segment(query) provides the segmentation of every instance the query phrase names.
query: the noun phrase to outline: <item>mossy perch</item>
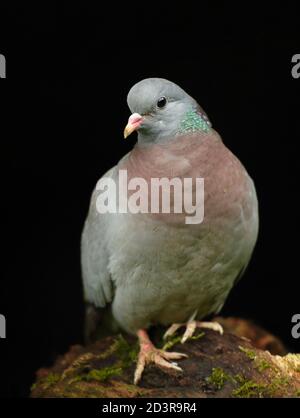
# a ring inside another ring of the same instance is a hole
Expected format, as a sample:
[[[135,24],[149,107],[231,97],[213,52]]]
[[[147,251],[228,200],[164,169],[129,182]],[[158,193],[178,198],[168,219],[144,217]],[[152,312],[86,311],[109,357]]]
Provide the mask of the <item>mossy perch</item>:
[[[136,339],[124,336],[107,337],[86,347],[72,346],[68,353],[58,359],[52,368],[38,370],[36,383],[32,387],[31,397],[202,397],[300,397],[300,354],[285,354],[282,344],[274,337],[247,321],[230,318],[225,320],[218,318],[227,332],[222,336],[213,331],[207,330],[202,334],[199,330],[196,337],[189,340],[183,345],[174,337],[169,344],[175,350],[188,354],[189,358],[179,361],[184,373],[165,372],[153,366],[146,367],[140,386],[134,386],[132,382],[138,350]],[[241,328],[247,337],[254,335],[253,344],[261,348],[254,347],[248,339],[240,337]],[[262,349],[269,348],[271,343],[273,354]],[[265,340],[265,348],[261,342]]]

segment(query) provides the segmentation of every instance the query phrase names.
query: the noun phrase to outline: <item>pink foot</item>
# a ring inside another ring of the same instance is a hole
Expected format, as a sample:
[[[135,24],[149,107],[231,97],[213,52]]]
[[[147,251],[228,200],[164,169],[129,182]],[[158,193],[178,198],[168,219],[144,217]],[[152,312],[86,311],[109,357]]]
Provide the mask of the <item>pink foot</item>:
[[[177,330],[183,326],[187,327],[182,338],[181,342],[184,343],[187,339],[192,337],[197,327],[200,328],[204,328],[213,330],[220,333],[222,336],[223,332],[223,328],[219,323],[215,322],[205,322],[193,320],[189,320],[186,324],[176,323],[170,326],[164,335],[164,339],[165,339],[173,335]]]
[[[140,380],[145,367],[148,364],[153,363],[160,367],[164,369],[172,369],[178,371],[183,371],[175,362],[171,362],[167,360],[175,360],[187,357],[189,357],[185,354],[176,352],[168,352],[162,349],[158,349],[154,346],[145,330],[138,330],[137,334],[140,344],[140,350],[138,358],[137,366],[135,371],[134,380],[134,384],[137,384]]]

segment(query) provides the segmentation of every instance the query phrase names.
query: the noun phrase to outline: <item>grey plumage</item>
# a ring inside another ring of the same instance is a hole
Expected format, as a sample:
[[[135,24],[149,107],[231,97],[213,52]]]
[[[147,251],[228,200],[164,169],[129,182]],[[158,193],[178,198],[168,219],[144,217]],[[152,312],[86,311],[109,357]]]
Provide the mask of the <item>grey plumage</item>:
[[[206,115],[194,99],[173,83],[162,79],[145,79],[133,87],[128,96],[130,111],[140,113],[143,117],[143,123],[138,130],[138,142],[132,151],[103,176],[113,178],[117,182],[120,168],[127,170],[130,177],[138,176],[148,179],[152,177],[203,177],[205,181],[205,211],[204,222],[198,225],[187,225],[182,222],[182,216],[175,214],[154,215],[144,214],[99,214],[96,209],[97,189],[93,193],[82,236],[82,268],[85,300],[97,307],[111,306],[113,315],[120,326],[131,334],[155,324],[168,325],[175,322],[186,322],[196,310],[198,319],[220,311],[237,277],[248,264],[257,238],[258,226],[258,212],[256,195],[253,182],[240,162],[225,146],[216,131],[210,128],[208,132],[199,130],[183,132],[181,121],[190,110]],[[167,97],[167,106],[159,110],[156,105],[158,98]]]

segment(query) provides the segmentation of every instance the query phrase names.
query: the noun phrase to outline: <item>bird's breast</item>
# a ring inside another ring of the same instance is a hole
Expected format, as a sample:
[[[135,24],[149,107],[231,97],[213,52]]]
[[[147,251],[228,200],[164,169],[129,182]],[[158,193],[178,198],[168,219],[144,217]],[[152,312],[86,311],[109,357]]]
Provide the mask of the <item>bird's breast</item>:
[[[201,135],[195,134],[178,137],[167,143],[143,146],[137,145],[129,155],[119,163],[118,169],[126,171],[128,182],[135,179],[142,179],[145,186],[138,189],[139,198],[147,202],[148,211],[145,215],[167,223],[178,225],[186,225],[187,213],[185,203],[185,197],[197,211],[197,205],[203,205],[203,217],[200,223],[209,223],[221,218],[226,218],[234,220],[240,218],[242,210],[243,217],[247,219],[252,216],[253,204],[256,199],[253,183],[240,161],[226,148],[218,134],[212,130],[210,134]],[[126,190],[127,197],[129,200],[136,190]],[[163,196],[169,198],[169,207],[163,207],[164,201]],[[159,193],[153,193],[153,184],[156,188],[159,183]],[[182,210],[178,209],[178,198],[181,198]],[[198,196],[201,186],[203,191],[202,200]],[[181,195],[176,187],[181,185]],[[158,181],[163,179],[170,181],[168,182]],[[153,203],[153,199],[159,200]],[[155,212],[150,210],[156,208]]]

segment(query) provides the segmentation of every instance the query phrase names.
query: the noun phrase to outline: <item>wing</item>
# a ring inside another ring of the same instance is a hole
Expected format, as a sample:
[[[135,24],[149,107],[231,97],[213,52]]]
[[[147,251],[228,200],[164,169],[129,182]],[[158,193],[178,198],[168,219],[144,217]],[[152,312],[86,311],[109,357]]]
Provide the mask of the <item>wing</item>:
[[[233,286],[234,287],[240,280],[244,274],[248,267],[250,261],[250,257],[249,260],[247,262],[240,271],[234,281]]]
[[[107,249],[107,228],[110,214],[101,214],[97,211],[96,206],[97,190],[95,189],[92,194],[89,211],[84,227],[81,240],[81,261],[85,301],[102,308],[112,301],[113,297],[113,285],[108,268],[109,256]],[[115,167],[106,173],[103,177],[112,177],[114,172]]]

